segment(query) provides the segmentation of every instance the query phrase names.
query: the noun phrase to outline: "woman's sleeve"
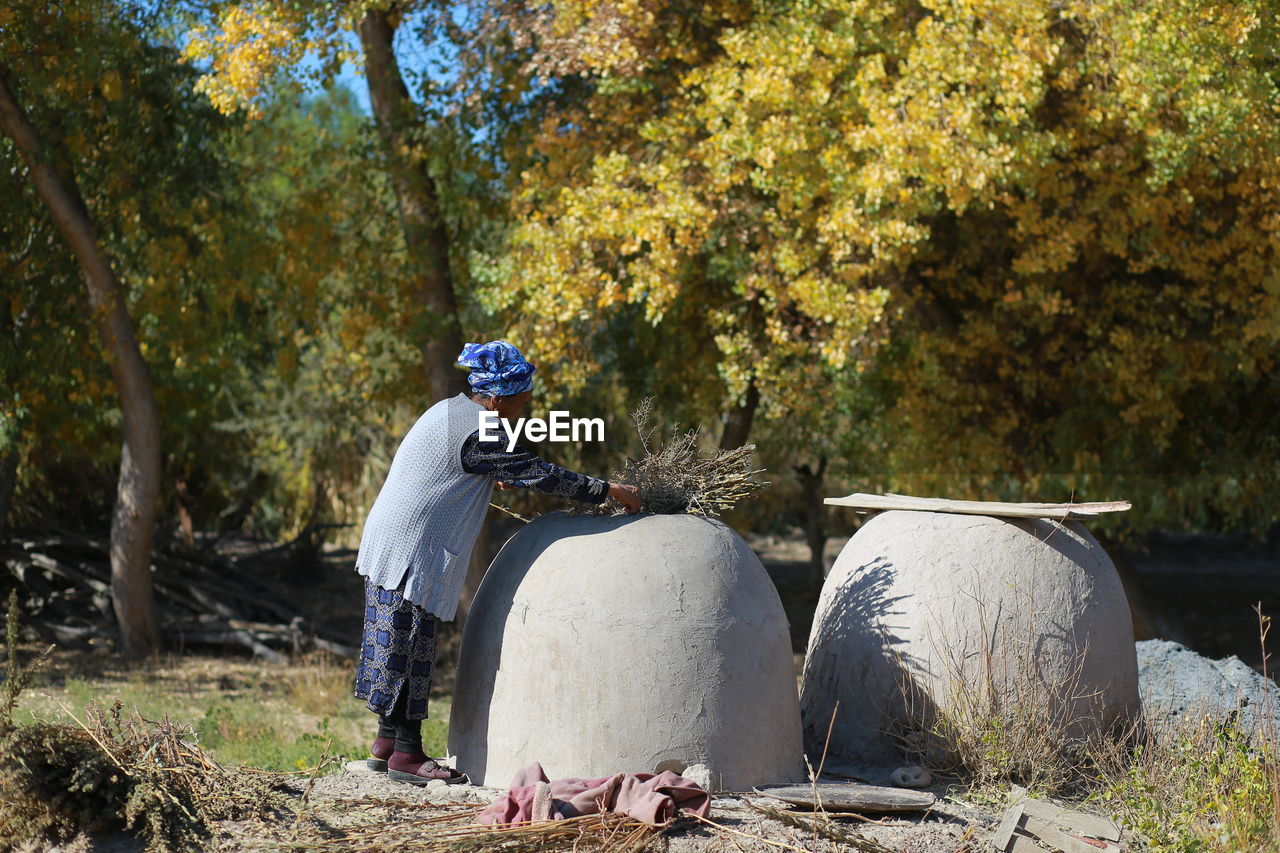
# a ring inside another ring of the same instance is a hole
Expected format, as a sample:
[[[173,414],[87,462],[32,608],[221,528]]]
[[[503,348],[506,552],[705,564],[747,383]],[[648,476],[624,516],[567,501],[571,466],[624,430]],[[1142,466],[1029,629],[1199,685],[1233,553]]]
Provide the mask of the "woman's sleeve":
[[[527,449],[524,444],[518,442],[513,450],[507,451],[505,438],[481,442],[478,429],[464,443],[462,449],[462,467],[468,473],[488,476],[499,481],[536,490],[553,496],[585,503],[602,504],[608,495],[608,485],[606,481],[575,472],[542,460]]]

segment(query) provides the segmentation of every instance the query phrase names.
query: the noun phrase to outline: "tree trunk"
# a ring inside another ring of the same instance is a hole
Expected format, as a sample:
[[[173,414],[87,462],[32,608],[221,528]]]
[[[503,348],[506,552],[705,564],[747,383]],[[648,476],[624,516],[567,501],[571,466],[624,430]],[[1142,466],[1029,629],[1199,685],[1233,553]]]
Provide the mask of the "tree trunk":
[[[449,238],[440,215],[437,188],[428,170],[428,157],[421,140],[422,120],[408,92],[392,47],[396,28],[394,11],[370,10],[357,26],[364,53],[370,99],[378,130],[385,147],[403,232],[414,273],[414,285],[426,322],[427,339],[422,344],[422,355],[432,401],[442,399],[465,389],[465,377],[455,364],[463,344],[457,313],[457,301],[449,263]]]
[[[7,528],[7,520],[12,498],[16,485],[19,456],[15,441],[15,446],[11,446],[8,450],[0,454],[0,543],[5,539]]]
[[[135,657],[152,654],[160,648],[150,569],[152,541],[160,484],[160,456],[158,414],[148,369],[143,358],[121,288],[96,235],[96,229],[70,171],[63,176],[51,164],[49,152],[17,102],[8,83],[8,69],[0,65],[0,130],[14,141],[29,170],[32,183],[76,257],[88,289],[91,309],[118,393],[123,417],[123,440],[117,492],[110,536],[113,608],[120,627],[123,653]]]
[[[759,403],[759,395],[754,379],[749,386],[743,403],[734,407],[726,416],[720,444],[720,448],[727,450],[743,446],[747,443],[756,410]]]
[[[820,586],[825,575],[824,549],[827,536],[825,525],[825,507],[823,493],[823,482],[828,461],[826,457],[821,457],[816,470],[807,464],[793,468],[799,476],[803,495],[806,540],[810,550],[810,566]]]
[[[194,524],[190,509],[191,501],[186,479],[182,477],[178,477],[175,482],[175,487],[180,527],[184,544],[188,548],[193,548],[195,544],[194,537]]]
[[[19,458],[21,423],[20,417],[15,417],[11,425],[13,434],[4,439],[7,449],[0,451],[0,542],[4,541],[7,529],[7,521],[12,499],[16,486]],[[0,300],[0,333],[14,339],[15,349],[19,349],[10,305],[7,300]],[[18,384],[18,374],[17,361],[7,364],[4,377],[10,388],[16,388]],[[16,263],[9,269],[16,269]]]

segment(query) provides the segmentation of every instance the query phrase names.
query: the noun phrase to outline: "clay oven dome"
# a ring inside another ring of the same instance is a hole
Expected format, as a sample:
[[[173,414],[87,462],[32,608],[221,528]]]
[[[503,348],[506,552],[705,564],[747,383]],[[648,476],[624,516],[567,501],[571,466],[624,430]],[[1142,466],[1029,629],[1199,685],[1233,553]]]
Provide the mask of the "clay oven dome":
[[[1076,522],[892,510],[871,518],[844,547],[824,584],[810,636],[801,699],[806,747],[812,757],[821,753],[834,708],[839,701],[828,754],[849,761],[885,762],[901,759],[900,737],[911,739],[941,712],[955,716],[993,700],[1010,713],[1019,706],[1036,706],[1069,737],[1087,736],[1132,719],[1139,711],[1136,655],[1128,605],[1114,565],[1094,538]]]
[[[786,617],[775,588],[757,557],[734,531],[721,522],[688,515],[594,517],[551,514],[526,525],[500,550],[480,587],[463,631],[448,746],[459,768],[479,784],[506,786],[517,769],[538,760],[551,777],[586,777],[706,765],[714,788],[739,791],[760,783],[804,779],[799,709]]]

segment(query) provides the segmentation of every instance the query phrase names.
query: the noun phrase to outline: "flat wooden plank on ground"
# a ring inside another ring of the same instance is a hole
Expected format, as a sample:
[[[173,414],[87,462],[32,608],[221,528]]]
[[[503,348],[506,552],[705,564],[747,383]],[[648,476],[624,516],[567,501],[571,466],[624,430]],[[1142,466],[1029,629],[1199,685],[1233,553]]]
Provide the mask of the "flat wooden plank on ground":
[[[926,498],[895,494],[876,495],[861,493],[855,493],[845,497],[827,497],[823,502],[828,505],[845,506],[868,511],[907,510],[994,516],[1001,517],[1068,519],[1092,519],[1103,513],[1127,511],[1132,506],[1130,501],[1064,503],[1017,503]]]
[[[831,812],[890,812],[923,811],[935,805],[936,797],[931,793],[855,783],[819,783],[815,785],[783,785],[755,787],[756,792],[791,804],[808,808],[818,807]]]
[[[1039,844],[1031,836],[1015,834],[1006,842],[1005,847],[997,848],[1004,853],[1050,853],[1049,849]]]
[[[1088,813],[1067,809],[1048,802],[1031,798],[1025,788],[1013,785],[1010,795],[1014,803],[1026,815],[1035,817],[1077,834],[1091,837],[1106,841],[1118,842],[1121,837],[1120,827],[1113,821]]]
[[[1025,830],[1045,844],[1064,853],[1097,853],[1098,848],[1085,841],[1068,834],[1054,827],[1049,821],[1028,814],[1024,817],[1022,826]]]
[[[1021,804],[1016,803],[1007,809],[996,831],[992,842],[996,849],[1008,853],[1011,841],[1014,837],[1023,815]]]

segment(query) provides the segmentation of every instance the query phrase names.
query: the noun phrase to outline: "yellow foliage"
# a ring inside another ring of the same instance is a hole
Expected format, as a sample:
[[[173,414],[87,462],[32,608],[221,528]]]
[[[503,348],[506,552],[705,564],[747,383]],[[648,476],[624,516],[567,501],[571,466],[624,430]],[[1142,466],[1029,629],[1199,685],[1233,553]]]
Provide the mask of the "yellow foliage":
[[[318,54],[323,58],[351,58],[337,35],[340,29],[348,26],[364,4],[353,4],[353,8],[338,13],[326,4],[318,4],[313,10],[302,4],[268,0],[252,0],[222,8],[214,25],[196,25],[187,35],[183,58],[208,68],[196,86],[221,111],[228,114],[243,109],[250,118],[260,118],[271,83],[284,77],[292,78],[300,74],[299,65],[308,53]]]
[[[1066,446],[1081,409],[1104,404],[1150,436],[1139,456],[1187,432],[1188,381],[1230,383],[1272,371],[1280,335],[1280,287],[1276,286],[1280,124],[1268,62],[1280,40],[1266,6],[1249,0],[1080,0],[1066,3],[1018,0],[817,0],[793,7],[705,2],[683,12],[710,30],[699,53],[683,58],[654,29],[664,16],[657,4],[555,0],[537,65],[595,76],[591,95],[544,118],[532,147],[543,159],[519,176],[506,276],[487,302],[510,313],[513,334],[538,342],[539,355],[570,378],[597,371],[614,318],[630,304],[671,339],[700,344],[674,357],[714,364],[723,383],[707,396],[730,402],[756,381],[765,409],[793,410],[816,365],[851,382],[872,366],[899,383],[893,399],[900,469],[955,471],[958,458],[971,460],[974,485],[1000,465],[1029,483],[1035,475],[1015,469],[1032,449],[1087,460],[1092,450]],[[897,340],[897,362],[875,361],[886,342]],[[933,441],[941,433],[964,444]]]

